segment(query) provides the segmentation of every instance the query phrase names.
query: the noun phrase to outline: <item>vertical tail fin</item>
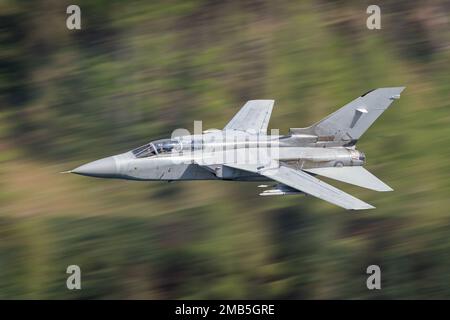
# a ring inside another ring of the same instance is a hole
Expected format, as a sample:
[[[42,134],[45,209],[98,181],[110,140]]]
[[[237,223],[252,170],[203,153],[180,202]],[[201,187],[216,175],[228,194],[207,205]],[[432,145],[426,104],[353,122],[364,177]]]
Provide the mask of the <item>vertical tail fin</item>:
[[[380,88],[372,90],[362,95],[344,106],[335,112],[308,128],[301,129],[302,132],[315,135],[319,137],[319,141],[337,142],[341,145],[353,145],[375,121],[391,104],[395,100],[400,98],[400,94],[406,87],[392,87],[390,88]]]

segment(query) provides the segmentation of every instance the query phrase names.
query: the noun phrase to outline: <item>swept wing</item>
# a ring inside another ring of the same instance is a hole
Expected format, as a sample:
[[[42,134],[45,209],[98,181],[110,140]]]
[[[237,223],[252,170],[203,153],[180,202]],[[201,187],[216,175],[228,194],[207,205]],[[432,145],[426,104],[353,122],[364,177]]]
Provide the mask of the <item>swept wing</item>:
[[[295,170],[285,166],[281,166],[277,168],[262,169],[258,170],[257,166],[253,165],[225,164],[228,166],[239,169],[258,173],[283,184],[295,189],[319,198],[346,209],[353,210],[373,209],[374,207],[320,180],[301,170]]]
[[[267,132],[268,125],[274,104],[274,100],[249,100],[240,110],[224,128],[224,130],[234,130],[257,134],[266,134]]]

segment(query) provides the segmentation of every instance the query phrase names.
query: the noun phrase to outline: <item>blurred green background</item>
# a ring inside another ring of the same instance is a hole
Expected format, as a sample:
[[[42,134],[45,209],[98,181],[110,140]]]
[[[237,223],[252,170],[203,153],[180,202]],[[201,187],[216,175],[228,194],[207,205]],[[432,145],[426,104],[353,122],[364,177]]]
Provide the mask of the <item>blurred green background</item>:
[[[382,13],[382,30],[367,30],[366,25],[368,1],[283,1],[257,0],[235,1],[136,1],[76,0],[82,11],[82,31],[66,29],[68,1],[50,0],[35,1],[1,0],[0,11],[0,298],[97,299],[182,299],[219,298],[284,299],[450,298],[450,101],[450,6],[448,1],[377,1]],[[201,182],[158,183],[105,180],[58,174],[88,161],[122,152],[157,138],[169,136],[175,128],[193,129],[193,120],[203,120],[205,128],[222,128],[248,99],[276,99],[276,103],[270,126],[286,134],[289,127],[308,126],[370,89],[378,87],[407,86],[400,99],[371,128],[357,145],[368,157],[367,167],[396,191],[382,194],[337,183],[333,184],[378,207],[374,210],[352,213],[310,197],[259,197],[255,183]],[[66,290],[66,267],[72,263],[82,267],[82,290]],[[366,287],[366,267],[378,263],[382,272],[382,290],[369,291]]]

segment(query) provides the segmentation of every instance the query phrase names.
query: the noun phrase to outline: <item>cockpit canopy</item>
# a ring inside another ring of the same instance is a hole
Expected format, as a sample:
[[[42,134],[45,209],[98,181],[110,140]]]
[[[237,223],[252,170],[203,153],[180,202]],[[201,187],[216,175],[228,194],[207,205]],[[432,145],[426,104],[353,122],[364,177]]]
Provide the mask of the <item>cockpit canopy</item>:
[[[160,139],[162,140],[157,140],[132,150],[132,152],[136,158],[144,158],[154,156],[160,154],[164,154],[174,152],[178,152],[182,150],[182,146],[180,142],[176,140],[166,139]]]

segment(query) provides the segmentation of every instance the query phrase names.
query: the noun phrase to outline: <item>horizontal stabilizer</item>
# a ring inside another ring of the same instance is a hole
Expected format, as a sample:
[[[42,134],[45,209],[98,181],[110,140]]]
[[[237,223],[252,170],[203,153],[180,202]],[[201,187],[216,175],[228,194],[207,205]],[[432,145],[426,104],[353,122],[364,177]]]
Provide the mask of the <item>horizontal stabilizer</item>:
[[[351,167],[332,167],[322,168],[302,169],[305,171],[315,174],[330,178],[336,180],[373,190],[383,192],[390,191],[394,190],[391,188],[371,173],[364,168],[360,166],[353,166]]]

